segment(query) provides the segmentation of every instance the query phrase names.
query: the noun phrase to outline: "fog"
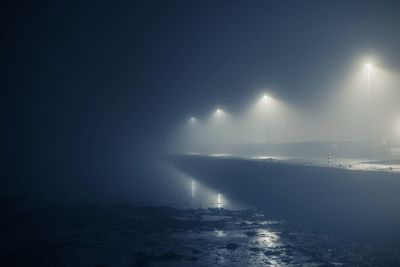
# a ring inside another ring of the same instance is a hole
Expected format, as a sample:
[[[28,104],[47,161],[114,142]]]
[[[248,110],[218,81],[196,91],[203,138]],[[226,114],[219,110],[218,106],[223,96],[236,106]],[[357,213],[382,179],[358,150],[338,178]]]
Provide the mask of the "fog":
[[[271,144],[313,142],[364,142],[370,146],[388,143],[398,143],[400,139],[400,77],[399,73],[361,59],[352,66],[339,66],[347,70],[347,74],[343,77],[337,77],[335,82],[327,81],[324,90],[330,92],[308,102],[306,107],[293,102],[287,103],[282,99],[275,96],[274,92],[279,92],[278,88],[260,90],[260,94],[256,96],[245,108],[237,109],[227,106],[218,107],[205,116],[196,116],[196,114],[188,114],[188,120],[172,134],[169,151],[192,153],[212,151],[215,153],[218,149],[223,147],[247,144]],[[333,77],[338,73],[332,73]],[[269,153],[268,148],[265,153]]]
[[[334,142],[359,140],[395,142],[400,133],[399,88],[399,61],[398,48],[400,44],[398,2],[355,1],[343,3],[306,1],[286,2],[256,1],[253,5],[243,1],[171,1],[131,1],[115,3],[37,3],[12,1],[1,10],[4,27],[3,41],[4,83],[1,100],[2,144],[1,156],[3,164],[0,192],[12,198],[22,196],[32,199],[44,199],[47,204],[69,200],[77,202],[122,200],[126,201],[151,200],[174,201],[179,198],[190,199],[192,178],[175,170],[164,157],[174,152],[250,154],[257,150],[259,155],[268,154],[266,145],[299,142],[330,141]],[[368,62],[374,65],[370,79],[370,99],[367,98],[367,74],[363,66]],[[319,150],[326,156],[327,150]]]
[[[383,0],[319,1],[313,0],[218,0],[52,1],[14,1],[3,1],[0,10],[2,79],[0,103],[0,205],[1,223],[0,266],[297,266],[400,266],[400,0]],[[379,240],[397,245],[390,251],[378,245]],[[372,241],[359,246],[352,237]]]

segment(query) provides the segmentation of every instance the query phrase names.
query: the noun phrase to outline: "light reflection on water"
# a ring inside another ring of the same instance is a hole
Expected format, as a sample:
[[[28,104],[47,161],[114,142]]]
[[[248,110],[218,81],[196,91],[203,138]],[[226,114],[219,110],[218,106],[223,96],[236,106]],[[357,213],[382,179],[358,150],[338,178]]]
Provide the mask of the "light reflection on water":
[[[225,237],[226,235],[226,233],[224,231],[220,230],[214,230],[215,236],[218,237]]]
[[[169,220],[173,220],[175,224],[166,224],[166,231],[155,231],[153,236],[146,235],[143,240],[144,244],[135,246],[142,254],[149,255],[149,260],[154,261],[154,266],[273,266],[373,266],[366,264],[379,257],[385,261],[387,254],[378,255],[371,247],[359,247],[348,241],[316,233],[282,222],[272,220],[268,217],[253,210],[234,211],[225,209],[219,210],[215,209],[200,209],[172,210],[173,216],[166,216]],[[164,263],[159,255],[163,255],[166,251],[177,258]],[[391,259],[398,259],[400,248],[390,255]],[[133,238],[134,242],[141,242],[137,237],[129,235],[125,238]],[[159,220],[158,212],[153,220]],[[383,264],[378,264],[374,266],[388,266]],[[167,225],[174,225],[173,230]],[[148,224],[158,226],[158,224]]]
[[[222,207],[222,198],[220,193],[218,193],[217,200],[217,205],[218,209],[221,209]]]
[[[257,239],[256,241],[259,245],[260,246],[264,248],[274,248],[278,246],[279,246],[279,236],[275,233],[265,229],[260,229],[257,235]]]
[[[219,192],[206,187],[192,177],[188,177],[187,197],[191,196],[197,206],[206,209],[201,211],[193,211],[204,213],[201,217],[201,230],[190,231],[183,235],[178,233],[173,237],[183,240],[191,247],[203,252],[208,257],[198,259],[198,263],[207,266],[211,265],[228,266],[318,266],[322,263],[336,264],[354,258],[352,255],[354,247],[347,244],[345,246],[331,238],[328,240],[319,235],[297,232],[297,229],[291,229],[282,221],[271,220],[262,214],[254,213],[250,219],[239,212],[235,215],[225,216],[234,208],[228,201],[223,191]],[[250,160],[271,161],[283,161],[295,164],[308,164],[310,162],[278,157],[259,156]],[[326,254],[325,250],[320,248],[320,244],[335,249],[343,256],[339,258],[330,252]],[[349,168],[346,164],[354,161],[350,159],[346,161],[341,161],[343,166],[337,166],[340,161],[334,161],[334,167]],[[325,159],[320,158],[313,161],[313,165],[326,164]],[[219,157],[230,157],[230,155],[215,155]],[[352,168],[358,168],[353,162]],[[226,224],[218,223],[226,220]],[[203,226],[210,223],[209,228]],[[364,164],[363,168],[369,165]]]
[[[196,181],[192,180],[192,188],[191,186],[192,192],[192,200],[196,199],[195,198],[195,182]]]

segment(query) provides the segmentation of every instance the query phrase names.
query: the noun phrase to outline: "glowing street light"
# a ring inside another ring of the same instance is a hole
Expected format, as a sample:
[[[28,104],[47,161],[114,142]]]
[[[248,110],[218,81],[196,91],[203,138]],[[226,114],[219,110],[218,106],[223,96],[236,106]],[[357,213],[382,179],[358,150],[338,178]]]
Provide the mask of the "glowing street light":
[[[223,111],[222,110],[218,108],[215,112],[218,117],[220,117],[221,116]]]
[[[371,70],[373,67],[374,66],[370,63],[366,63],[365,66],[365,67],[367,70]]]
[[[197,121],[198,120],[194,117],[192,117],[188,120],[192,123],[193,123]]]
[[[257,102],[259,106],[265,108],[266,105],[269,104],[272,98],[268,95],[267,94],[263,94],[259,100]]]

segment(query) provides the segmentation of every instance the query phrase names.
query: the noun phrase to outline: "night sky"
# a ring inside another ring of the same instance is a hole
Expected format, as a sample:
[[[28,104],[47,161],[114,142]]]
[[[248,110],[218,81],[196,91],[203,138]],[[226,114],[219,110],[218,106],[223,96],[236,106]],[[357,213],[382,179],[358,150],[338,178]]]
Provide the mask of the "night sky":
[[[291,104],[302,106],[329,93],[329,83],[345,76],[349,67],[366,55],[372,55],[389,69],[400,71],[400,1],[112,1],[27,1],[4,4],[1,9],[3,81],[1,102],[2,138],[2,192],[18,193],[30,190],[41,192],[58,187],[73,190],[117,183],[123,188],[124,181],[159,179],[152,163],[163,154],[163,148],[170,133],[192,116],[207,117],[215,107],[220,106],[232,113],[237,112],[264,88],[270,88],[274,95]],[[136,187],[140,188],[143,183],[138,182]]]

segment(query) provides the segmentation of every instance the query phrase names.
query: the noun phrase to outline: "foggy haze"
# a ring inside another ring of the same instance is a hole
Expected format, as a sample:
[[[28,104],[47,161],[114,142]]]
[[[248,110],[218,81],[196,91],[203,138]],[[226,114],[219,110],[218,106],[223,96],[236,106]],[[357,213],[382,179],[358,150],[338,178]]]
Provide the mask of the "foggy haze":
[[[372,142],[384,142],[388,141],[399,142],[400,100],[400,85],[399,74],[374,65],[369,78],[365,63],[352,68],[342,67],[349,70],[348,75],[342,80],[331,83],[326,82],[326,87],[320,89],[332,88],[336,89],[303,107],[290,103],[286,104],[283,100],[277,99],[269,94],[280,89],[264,89],[264,93],[244,109],[240,110],[235,110],[231,113],[220,108],[215,109],[205,116],[201,117],[191,117],[178,129],[173,137],[175,146],[170,147],[171,151],[194,152],[202,147],[211,146],[249,144],[310,142],[326,141],[337,142],[365,141]]]
[[[1,136],[0,212],[1,216],[0,266],[66,267],[201,266],[400,266],[400,0],[218,0],[38,1],[15,0],[2,2],[0,10],[2,79],[0,104]]]
[[[196,152],[193,146],[228,144],[250,144],[328,140],[337,141],[369,139],[395,139],[399,116],[398,48],[400,44],[398,6],[397,1],[379,2],[372,1],[332,2],[297,1],[292,3],[257,1],[252,5],[242,1],[226,2],[134,1],[112,5],[108,3],[43,3],[40,7],[33,3],[24,2],[5,5],[2,18],[4,23],[3,48],[6,80],[1,100],[3,176],[1,189],[6,193],[32,192],[39,197],[49,194],[56,198],[64,194],[73,199],[85,199],[115,197],[150,199],[164,194],[167,199],[180,190],[175,175],[168,175],[163,168],[163,155],[176,151]],[[366,104],[366,76],[364,65],[368,60],[374,64],[371,88],[372,103]],[[264,93],[270,97],[269,106],[257,107]],[[366,118],[370,118],[373,131],[366,131]],[[214,113],[219,107],[224,112],[219,120]],[[196,117],[195,127],[190,127],[189,118]]]

